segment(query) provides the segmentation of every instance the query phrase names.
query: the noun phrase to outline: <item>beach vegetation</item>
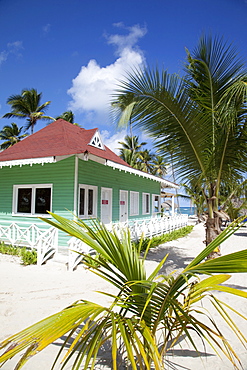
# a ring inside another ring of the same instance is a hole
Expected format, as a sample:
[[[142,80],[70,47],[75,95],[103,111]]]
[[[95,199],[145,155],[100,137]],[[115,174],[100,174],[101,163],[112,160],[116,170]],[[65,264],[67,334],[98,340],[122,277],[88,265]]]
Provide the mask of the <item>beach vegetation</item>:
[[[52,213],[53,219],[44,219],[44,221],[89,245],[101,258],[97,258],[97,263],[93,263],[93,258],[83,261],[88,268],[115,288],[116,293],[102,292],[110,302],[107,307],[84,299],[73,303],[63,310],[36,323],[3,341],[0,345],[3,352],[0,358],[0,363],[4,364],[9,359],[21,352],[21,359],[18,355],[16,369],[20,369],[30,358],[61,337],[63,341],[52,368],[66,369],[68,365],[72,369],[94,369],[100,356],[99,351],[108,347],[111,357],[111,369],[118,370],[121,362],[127,368],[135,370],[162,370],[168,367],[166,353],[177,344],[181,345],[180,341],[183,334],[199,356],[198,342],[208,343],[218,355],[225,355],[236,368],[241,367],[237,354],[221,330],[222,321],[242,344],[246,345],[246,339],[232,319],[232,314],[245,318],[237,310],[214,295],[214,290],[246,298],[247,293],[226,284],[232,273],[247,272],[247,249],[210,260],[205,260],[208,254],[235,232],[240,226],[242,219],[235,221],[218,236],[180,272],[159,276],[159,270],[166,264],[167,254],[151,273],[147,273],[145,266],[148,250],[143,254],[132,244],[129,229],[123,231],[120,239],[116,233],[107,230],[104,225],[93,221],[91,225],[84,223],[81,219],[69,220]],[[211,302],[211,308],[205,309],[203,305],[204,300]],[[213,315],[213,309],[219,314],[220,322],[217,322],[217,315]]]
[[[37,264],[37,251],[34,249],[29,249],[25,247],[20,247],[9,245],[7,245],[3,242],[1,242],[0,245],[0,253],[10,255],[16,256],[21,258],[21,261],[23,265],[26,265]]]
[[[136,242],[132,243],[138,248],[142,248],[139,250],[144,251],[146,251],[147,247],[149,249],[154,248],[162,244],[187,236],[192,231],[194,226],[193,225],[189,225],[179,229],[173,230],[171,232],[160,235],[157,235],[150,238],[150,237],[145,238],[141,239]]]
[[[207,246],[221,231],[220,211],[220,193],[222,184],[233,183],[240,181],[247,171],[247,128],[246,124],[247,114],[246,106],[247,100],[247,74],[245,66],[232,45],[224,42],[223,38],[203,35],[192,52],[186,49],[187,56],[184,65],[184,75],[170,74],[167,71],[149,67],[134,71],[127,76],[127,80],[123,82],[113,98],[115,102],[129,101],[123,97],[131,97],[131,102],[123,106],[118,125],[130,123],[141,130],[154,139],[154,146],[168,162],[172,153],[172,161],[177,176],[183,183],[192,184],[195,191],[200,188],[205,201],[207,214],[206,227],[206,242]],[[220,252],[218,247],[211,255]]]

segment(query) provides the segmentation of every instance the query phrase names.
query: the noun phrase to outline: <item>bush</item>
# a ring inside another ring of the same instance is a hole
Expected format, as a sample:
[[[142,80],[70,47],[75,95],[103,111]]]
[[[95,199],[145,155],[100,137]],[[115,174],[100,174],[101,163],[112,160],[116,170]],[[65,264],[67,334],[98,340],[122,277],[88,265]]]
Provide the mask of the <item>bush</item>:
[[[19,247],[14,246],[10,245],[7,245],[2,242],[0,244],[0,253],[10,255],[19,256],[20,258],[21,254],[21,248]]]
[[[187,235],[192,231],[193,227],[193,225],[189,225],[180,229],[174,230],[172,232],[152,237],[154,238],[147,238],[143,239],[141,247],[141,251],[145,251],[147,247],[152,248],[156,247],[161,244],[183,237]],[[140,240],[136,242],[134,242],[134,245],[139,246]]]
[[[21,255],[22,263],[25,265],[37,264],[37,254],[36,250],[32,249],[33,250],[26,250],[26,248],[23,248],[21,252]]]
[[[33,264],[37,264],[37,254],[36,250],[32,249],[31,250],[24,247],[18,247],[10,245],[6,245],[5,243],[1,242],[0,245],[0,253],[10,255],[17,256],[21,258],[22,262],[22,264],[27,265]]]

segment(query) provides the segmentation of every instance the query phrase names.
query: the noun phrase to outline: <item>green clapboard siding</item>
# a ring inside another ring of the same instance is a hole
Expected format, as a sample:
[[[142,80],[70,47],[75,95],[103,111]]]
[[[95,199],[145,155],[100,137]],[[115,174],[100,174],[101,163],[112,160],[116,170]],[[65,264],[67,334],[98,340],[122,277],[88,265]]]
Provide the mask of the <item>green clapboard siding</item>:
[[[141,219],[150,217],[150,215],[142,215],[142,192],[150,193],[150,201],[153,194],[160,194],[160,183],[132,174],[97,163],[92,161],[83,161],[79,160],[79,173],[78,180],[79,184],[82,184],[98,186],[98,205],[97,209],[99,219],[100,218],[101,206],[100,193],[101,195],[101,187],[113,188],[113,192],[112,196],[113,200],[112,221],[117,222],[119,219],[119,204],[120,190],[136,191],[139,192],[139,216],[129,216],[129,219]],[[129,208],[130,210],[130,193],[128,195]]]
[[[17,222],[34,223],[43,227],[48,227],[44,222],[35,217],[12,216],[13,185],[32,184],[52,184],[53,193],[52,206],[52,212],[71,219],[73,218],[72,212],[74,211],[74,185],[75,157],[73,156],[55,163],[41,165],[37,164],[32,166],[28,165],[8,167],[4,167],[0,170],[0,225],[3,224],[1,221]],[[150,202],[152,198],[152,194],[160,194],[160,183],[132,174],[114,169],[90,160],[86,161],[78,159],[78,184],[94,185],[98,187],[98,205],[97,210],[99,219],[101,212],[101,187],[112,188],[113,201],[112,218],[113,223],[119,221],[119,200],[120,190],[135,191],[139,192],[139,215],[135,216],[129,216],[129,219],[141,219],[149,217],[151,215],[142,215],[142,192],[150,193]],[[69,238],[65,233],[59,232],[59,246],[66,246]],[[130,210],[130,192],[128,195],[129,208]]]
[[[38,164],[32,166],[28,165],[8,167],[3,167],[0,171],[0,225],[2,220],[14,222],[36,223],[38,225],[46,225],[44,222],[35,217],[12,216],[13,185],[32,184],[52,184],[53,193],[52,206],[52,211],[62,216],[72,218],[72,215],[67,210],[73,210],[74,204],[73,200],[74,196],[74,157],[69,158],[56,163],[40,165]],[[67,243],[68,237],[63,233],[59,233],[59,244],[63,245]]]

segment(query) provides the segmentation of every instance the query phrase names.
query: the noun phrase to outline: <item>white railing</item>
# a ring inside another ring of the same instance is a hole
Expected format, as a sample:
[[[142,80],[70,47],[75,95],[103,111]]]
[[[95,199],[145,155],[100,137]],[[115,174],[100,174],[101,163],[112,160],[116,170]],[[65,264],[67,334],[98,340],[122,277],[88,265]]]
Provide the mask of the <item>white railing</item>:
[[[74,237],[72,237],[69,241],[68,243],[69,247],[69,254],[68,269],[72,272],[81,261],[83,257],[81,254],[82,253],[87,254],[90,252],[91,248],[85,243],[81,241],[81,240]]]
[[[114,223],[106,226],[110,230],[114,230],[120,238],[123,229],[129,228],[131,235],[131,240],[137,240],[141,238],[141,236],[146,237],[151,237],[171,232],[173,230],[186,226],[188,223],[188,215],[176,215],[178,216],[168,217],[154,218],[142,220],[131,221],[120,223]],[[86,254],[90,252],[89,246],[78,239],[72,237],[68,243],[69,245],[69,262],[68,266],[69,270],[73,270],[81,261],[83,257],[80,253]]]
[[[119,237],[121,236],[121,230],[128,227],[130,230],[132,240],[140,240],[141,236],[146,237],[152,237],[156,235],[161,235],[172,231],[173,230],[186,226],[188,223],[188,215],[178,215],[171,217],[166,217],[154,218],[143,220],[132,221],[124,223],[119,223],[113,224],[112,228],[113,228]]]
[[[1,219],[0,230],[0,240],[8,244],[19,246],[28,247],[37,250],[37,263],[40,265],[46,261],[49,258],[57,251],[58,247],[57,229],[52,227],[44,229],[41,228],[35,224],[24,223],[18,222],[19,223],[11,222],[13,223],[2,221]],[[2,224],[7,223],[6,226]]]
[[[38,257],[38,265],[42,264],[54,255],[58,250],[58,230],[52,227],[46,229],[36,225],[22,222],[17,223],[13,222],[1,221],[0,228],[0,241],[17,246],[24,246],[36,249]],[[114,230],[120,238],[123,229],[129,228],[132,240],[138,240],[141,236],[150,237],[167,233],[187,225],[188,223],[188,215],[178,215],[173,217],[151,218],[151,219],[131,221],[123,223],[113,223],[107,226],[109,230]],[[90,247],[78,239],[74,237],[68,241],[69,248],[68,265],[69,270],[73,270],[80,262],[82,258],[81,252],[82,253],[86,254],[90,252]],[[4,222],[6,225],[3,226]]]

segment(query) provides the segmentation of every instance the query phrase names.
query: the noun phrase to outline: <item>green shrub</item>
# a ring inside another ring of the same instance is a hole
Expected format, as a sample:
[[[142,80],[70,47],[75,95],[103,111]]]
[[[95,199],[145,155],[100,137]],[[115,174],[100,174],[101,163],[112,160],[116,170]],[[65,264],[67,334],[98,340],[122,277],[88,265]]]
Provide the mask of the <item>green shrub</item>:
[[[22,248],[10,245],[6,245],[5,243],[1,242],[0,245],[0,253],[4,254],[17,256],[21,256],[21,250]]]
[[[33,249],[31,250],[24,247],[20,247],[9,245],[4,244],[6,243],[1,242],[0,245],[0,253],[10,255],[17,256],[21,258],[22,262],[24,265],[37,264],[37,254],[36,250]]]
[[[37,254],[36,250],[32,249],[33,250],[26,250],[26,248],[23,248],[21,252],[21,256],[22,262],[24,265],[37,264]]]
[[[156,247],[161,244],[183,237],[187,235],[192,231],[193,227],[193,225],[189,225],[180,229],[174,230],[169,233],[164,234],[150,238],[147,238],[143,239],[141,247],[141,251],[145,251],[147,247],[152,248]],[[134,242],[134,245],[139,246],[140,240],[136,242]]]

